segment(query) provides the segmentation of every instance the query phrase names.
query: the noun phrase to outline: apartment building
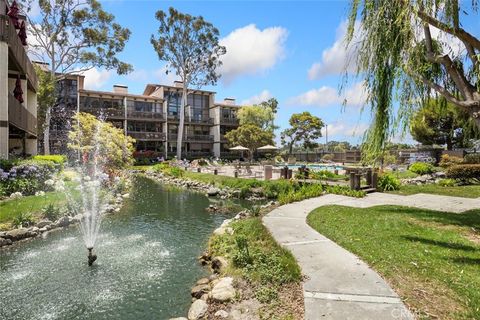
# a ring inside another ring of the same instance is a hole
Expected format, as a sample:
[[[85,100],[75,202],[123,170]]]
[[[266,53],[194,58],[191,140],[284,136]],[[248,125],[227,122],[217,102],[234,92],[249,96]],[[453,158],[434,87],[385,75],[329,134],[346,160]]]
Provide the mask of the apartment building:
[[[12,8],[9,3],[4,0],[0,0],[0,158],[6,159],[12,157],[35,155],[37,151],[37,77],[33,66],[27,55],[25,48],[26,42],[25,17],[19,15],[14,4]]]
[[[177,82],[172,85],[148,84],[141,95],[129,94],[127,86],[115,85],[112,92],[97,91],[84,89],[84,77],[79,75],[72,75],[63,80],[58,87],[58,102],[51,125],[51,134],[50,141],[51,151],[57,153],[65,152],[70,119],[74,112],[78,111],[91,113],[110,122],[117,127],[123,129],[126,134],[136,139],[136,151],[155,151],[161,154],[166,158],[170,158],[176,155],[176,144],[178,135],[181,101],[182,83]],[[237,127],[236,113],[239,107],[233,99],[226,99],[221,103],[215,103],[215,92],[203,90],[189,90],[185,112],[185,123],[183,135],[183,157],[190,159],[194,158],[215,156],[220,157],[233,157],[226,147],[225,133]]]

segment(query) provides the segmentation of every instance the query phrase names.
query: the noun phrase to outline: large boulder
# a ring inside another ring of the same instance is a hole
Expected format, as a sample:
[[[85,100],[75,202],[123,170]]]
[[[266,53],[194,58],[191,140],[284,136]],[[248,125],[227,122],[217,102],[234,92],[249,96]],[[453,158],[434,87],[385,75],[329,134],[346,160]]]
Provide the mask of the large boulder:
[[[214,257],[212,260],[211,265],[212,270],[217,273],[222,273],[228,265],[228,261],[223,257],[219,256],[218,257]]]
[[[225,277],[225,278],[220,279],[214,286],[210,294],[212,299],[215,301],[220,302],[225,302],[231,300],[235,297],[236,292],[233,286],[233,278],[229,277]]]
[[[70,223],[70,221],[69,216],[64,216],[60,218],[55,222],[55,226],[58,227],[67,227]]]
[[[5,245],[10,245],[12,244],[12,240],[8,239],[7,239],[0,237],[0,247],[7,246]]]
[[[217,196],[220,192],[221,191],[217,188],[209,188],[207,192],[207,195],[213,197],[213,196]]]
[[[207,303],[203,300],[200,299],[193,302],[188,312],[188,320],[197,320],[203,318],[206,314],[208,307]]]
[[[5,238],[13,241],[17,241],[22,239],[27,238],[31,236],[31,232],[28,229],[24,228],[19,228],[21,229],[15,229],[10,231],[5,234]]]
[[[201,296],[209,291],[209,285],[207,284],[199,284],[201,285],[197,285],[191,289],[191,296],[198,299],[202,297]]]
[[[35,225],[39,228],[43,228],[52,223],[51,221],[47,219],[44,219],[42,220]]]

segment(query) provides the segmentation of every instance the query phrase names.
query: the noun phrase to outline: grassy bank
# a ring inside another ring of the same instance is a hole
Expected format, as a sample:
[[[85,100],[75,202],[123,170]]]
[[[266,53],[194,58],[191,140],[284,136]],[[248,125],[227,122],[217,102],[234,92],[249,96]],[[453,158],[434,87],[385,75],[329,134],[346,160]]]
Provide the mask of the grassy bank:
[[[476,198],[480,197],[480,185],[472,185],[458,186],[446,187],[436,184],[427,184],[423,185],[402,185],[399,190],[389,192],[392,193],[406,195],[421,193],[434,194],[450,196],[464,197],[469,198]]]
[[[356,254],[381,274],[404,300],[409,307],[418,313],[420,319],[480,319],[480,275],[478,268],[480,261],[480,210],[475,210],[461,214],[448,213],[394,206],[382,206],[365,209],[336,206],[327,206],[316,209],[308,217],[308,223],[319,232],[328,237],[346,249]]]
[[[253,217],[232,223],[231,226],[234,231],[233,235],[226,234],[219,236],[214,234],[209,242],[209,252],[214,256],[225,256],[230,263],[225,273],[243,279],[251,287],[254,297],[262,303],[261,313],[262,319],[303,319],[303,299],[301,287],[301,271],[292,254],[287,250],[278,245],[262,223],[260,217]]]

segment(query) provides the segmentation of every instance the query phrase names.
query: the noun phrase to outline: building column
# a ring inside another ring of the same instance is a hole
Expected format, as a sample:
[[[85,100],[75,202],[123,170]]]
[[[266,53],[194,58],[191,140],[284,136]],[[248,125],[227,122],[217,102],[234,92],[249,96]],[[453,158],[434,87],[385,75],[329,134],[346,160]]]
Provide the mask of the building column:
[[[8,46],[6,42],[0,42],[0,159],[8,159],[9,147],[9,137],[8,114]]]

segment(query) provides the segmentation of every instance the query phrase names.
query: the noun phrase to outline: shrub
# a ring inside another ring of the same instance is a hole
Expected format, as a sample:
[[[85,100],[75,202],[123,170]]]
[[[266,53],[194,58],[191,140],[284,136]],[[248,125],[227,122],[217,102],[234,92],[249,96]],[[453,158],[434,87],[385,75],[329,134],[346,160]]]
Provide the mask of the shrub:
[[[333,161],[334,157],[334,155],[332,154],[325,154],[322,158],[322,160],[327,161]]]
[[[13,167],[17,165],[18,165],[19,161],[20,160],[14,159],[9,160],[5,159],[0,159],[0,169],[5,170],[3,171],[8,171]]]
[[[337,177],[334,172],[327,170],[322,170],[318,171],[314,171],[310,173],[311,178],[314,179],[318,180],[331,179]]]
[[[456,181],[453,179],[443,179],[439,181],[438,184],[443,187],[452,187],[456,185]]]
[[[31,213],[26,212],[22,212],[16,216],[13,220],[13,222],[12,222],[14,227],[28,227],[34,223],[33,217]]]
[[[447,177],[465,182],[469,182],[472,180],[480,180],[480,164],[465,164],[461,165],[457,165],[449,167],[446,172]]]
[[[421,175],[430,174],[434,172],[434,168],[432,164],[421,162],[414,162],[409,168],[409,170],[417,174]]]
[[[390,174],[384,174],[379,177],[378,182],[378,188],[382,191],[389,191],[398,190],[400,187],[400,182],[397,178]]]
[[[386,153],[383,157],[383,164],[386,165],[392,165],[397,163],[398,161],[395,155],[394,154]]]
[[[457,165],[463,163],[463,159],[459,157],[453,156],[447,155],[449,154],[444,154],[443,156],[442,154],[439,164],[440,167],[447,168],[453,165]]]
[[[480,164],[480,153],[471,153],[466,155],[465,155],[464,159],[464,163],[469,164]]]
[[[4,196],[7,196],[15,192],[20,192],[24,195],[32,195],[39,191],[48,191],[52,189],[53,185],[46,182],[57,172],[56,166],[52,161],[40,160],[25,160],[27,161],[22,161],[17,165],[12,167],[7,171],[0,169],[0,189]]]
[[[277,288],[270,286],[262,286],[255,291],[255,296],[258,300],[259,302],[264,303],[270,303],[278,299],[278,288]]]
[[[50,203],[44,208],[42,213],[43,217],[51,221],[56,221],[62,214],[61,215],[61,210],[56,206],[54,204]]]
[[[366,195],[365,191],[359,190],[353,190],[346,186],[335,185],[333,186],[325,186],[325,191],[326,193],[342,195],[353,197],[360,198],[364,197]]]
[[[33,160],[48,161],[50,161],[58,165],[63,166],[63,165],[67,160],[66,156],[62,155],[37,155],[32,157]]]

